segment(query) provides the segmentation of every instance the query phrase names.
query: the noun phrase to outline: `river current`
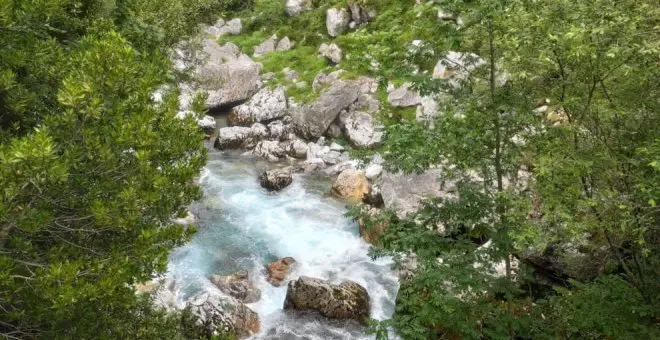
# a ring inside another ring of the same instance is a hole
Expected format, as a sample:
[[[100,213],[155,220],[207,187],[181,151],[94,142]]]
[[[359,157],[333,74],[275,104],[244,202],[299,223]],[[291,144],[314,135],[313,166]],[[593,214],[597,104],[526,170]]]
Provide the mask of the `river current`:
[[[197,218],[198,232],[190,243],[174,251],[171,256],[168,275],[177,281],[177,298],[182,301],[193,294],[204,290],[218,293],[217,288],[207,279],[213,274],[227,275],[240,270],[248,270],[250,278],[263,293],[260,301],[247,305],[260,315],[262,332],[255,339],[374,339],[364,334],[364,328],[353,321],[328,320],[312,313],[283,312],[282,308],[286,293],[286,286],[274,287],[265,281],[264,267],[267,263],[289,255],[297,260],[294,271],[287,278],[294,279],[303,275],[329,280],[336,284],[348,278],[364,286],[370,295],[371,317],[378,320],[388,319],[393,312],[398,285],[397,277],[391,269],[391,259],[384,258],[373,260],[367,255],[369,245],[359,237],[357,224],[344,216],[346,209],[342,202],[326,195],[331,185],[327,178],[319,178],[306,174],[294,174],[294,183],[280,192],[270,193],[260,187],[257,179],[260,172],[270,166],[262,161],[216,151],[210,151],[208,163],[201,175],[200,182],[205,196],[190,208]]]

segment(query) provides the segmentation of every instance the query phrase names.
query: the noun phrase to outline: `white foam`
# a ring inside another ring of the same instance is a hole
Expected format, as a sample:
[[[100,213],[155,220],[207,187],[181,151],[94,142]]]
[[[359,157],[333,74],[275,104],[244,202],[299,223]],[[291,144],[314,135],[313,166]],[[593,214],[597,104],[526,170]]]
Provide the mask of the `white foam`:
[[[298,260],[290,278],[295,278],[302,275],[326,279],[336,283],[349,279],[357,282],[365,287],[369,293],[371,302],[371,317],[382,320],[391,316],[398,287],[397,279],[390,268],[391,260],[386,258],[373,261],[367,256],[369,246],[359,237],[355,223],[344,216],[345,210],[343,204],[323,195],[321,191],[313,188],[319,184],[302,175],[295,175],[293,185],[278,193],[269,193],[259,187],[256,167],[246,161],[226,159],[216,157],[208,163],[200,178],[200,182],[205,190],[205,196],[196,208],[205,210],[199,212],[200,230],[191,243],[175,251],[171,257],[169,272],[177,281],[183,281],[179,295],[186,296],[197,290],[211,290],[215,289],[206,278],[215,273],[228,273],[241,269],[248,269],[252,280],[262,291],[262,299],[249,306],[261,315],[263,331],[277,329],[276,333],[303,329],[310,336],[315,324],[323,321],[302,321],[298,324],[295,318],[285,317],[281,311],[286,292],[286,286],[276,288],[267,283],[262,272],[265,264],[275,259],[290,256]],[[319,327],[328,332],[333,326],[326,324]]]

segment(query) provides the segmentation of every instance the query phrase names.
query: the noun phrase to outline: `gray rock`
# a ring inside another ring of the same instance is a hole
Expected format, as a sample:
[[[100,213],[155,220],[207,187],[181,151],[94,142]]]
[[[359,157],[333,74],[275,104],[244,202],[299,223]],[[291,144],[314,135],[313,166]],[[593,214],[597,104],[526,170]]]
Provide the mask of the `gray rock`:
[[[381,174],[380,185],[384,201],[386,207],[396,210],[398,215],[404,216],[408,213],[416,211],[421,206],[420,203],[423,198],[430,197],[447,197],[448,192],[438,179],[441,174],[441,169],[430,169],[421,174],[405,175],[407,174],[394,174],[386,171]]]
[[[280,40],[277,44],[276,49],[276,51],[281,52],[287,51],[292,49],[294,46],[295,45],[293,41],[292,41],[287,37],[286,36]]]
[[[246,125],[255,122],[264,122],[282,117],[287,113],[287,105],[285,91],[283,87],[279,86],[274,89],[266,87],[260,90],[246,103],[235,107],[231,111],[228,120],[232,125]]]
[[[230,275],[211,275],[211,282],[223,292],[231,296],[244,303],[253,303],[258,301],[261,297],[261,291],[249,280],[247,271],[242,270]]]
[[[332,63],[337,64],[341,62],[343,53],[341,49],[334,43],[328,44],[324,43],[319,47],[319,52],[321,56],[326,58],[332,62]]]
[[[312,0],[286,0],[285,7],[285,11],[289,16],[294,17],[305,11],[308,11],[312,9]]]
[[[412,84],[408,83],[404,83],[401,87],[395,89],[388,94],[388,101],[391,105],[399,107],[410,107],[415,106],[421,103],[421,97],[418,91],[411,90],[410,88]]]
[[[277,120],[272,122],[268,124],[269,136],[271,139],[278,140],[283,140],[287,138],[288,138],[289,132],[291,130],[289,125],[285,125],[281,120]]]
[[[277,39],[278,39],[277,35],[272,35],[271,37],[260,44],[254,47],[254,54],[253,52],[254,57],[260,57],[268,53],[274,52],[276,48],[276,45],[278,41]]]
[[[336,151],[340,152],[344,151],[345,148],[342,146],[338,144],[333,142],[330,146],[330,150],[332,151]]]
[[[260,327],[260,322],[258,314],[232,297],[226,296],[216,296],[209,293],[200,293],[190,298],[187,304],[192,314],[196,316],[198,320],[198,324],[203,327],[206,336],[211,337],[220,333],[235,333],[242,337],[248,337],[259,333]]]
[[[262,84],[259,74],[261,69],[260,65],[255,63],[251,60],[239,57],[237,60],[231,60],[222,64],[212,63],[205,64],[196,75],[196,77],[201,86],[200,90],[207,92],[208,96],[206,103],[207,107],[212,108],[227,106],[242,102],[254,95],[260,88]]]
[[[341,153],[339,151],[331,150],[330,151],[324,154],[321,158],[324,162],[325,164],[332,165],[339,163],[341,157]]]
[[[292,81],[298,79],[300,76],[301,75],[297,72],[287,67],[288,68],[284,68],[282,71],[284,74],[286,79]]]
[[[218,130],[218,136],[215,142],[214,147],[221,150],[232,149],[237,149],[249,147],[250,145],[254,145],[254,136],[251,128],[247,127],[225,127]]]
[[[383,169],[382,165],[376,164],[369,164],[365,169],[365,175],[368,179],[373,180],[375,179],[382,174],[383,170]]]
[[[338,70],[328,74],[322,73],[317,74],[312,84],[312,88],[317,91],[326,86],[332,85],[339,80],[341,75],[345,70]]]
[[[343,159],[341,162],[328,168],[323,171],[325,175],[330,176],[335,176],[347,170],[356,170],[360,161],[356,161],[358,160]],[[341,158],[347,158],[343,153]]]
[[[269,191],[278,191],[288,186],[292,183],[293,179],[290,170],[286,169],[278,169],[274,170],[269,170],[262,173],[259,177],[260,185]]]
[[[334,285],[324,280],[303,276],[297,280],[289,282],[286,296],[283,308],[305,311],[315,311],[328,318],[343,319],[352,319],[363,323],[368,320],[370,304],[369,296],[365,288],[355,282],[346,280],[338,285]]]
[[[289,152],[289,155],[295,158],[306,158],[309,148],[307,144],[301,140],[299,139],[295,139],[291,144]]]
[[[320,137],[325,133],[330,125],[337,117],[342,109],[344,109],[357,100],[359,93],[359,87],[354,84],[338,81],[332,85],[330,89],[322,94],[315,102],[310,105],[306,105],[293,111],[292,118],[297,131],[306,138]]]
[[[376,153],[372,156],[370,164],[375,164],[382,165],[386,162],[380,153]]]
[[[381,107],[379,100],[368,94],[363,94],[358,97],[358,100],[349,107],[348,111],[360,111],[368,113],[373,114],[379,111]]]
[[[250,126],[251,134],[251,135],[255,137],[260,139],[265,138],[269,136],[269,132],[268,128],[264,125],[260,123],[255,123]]]
[[[308,158],[304,163],[304,172],[309,173],[317,170],[326,166],[324,161],[320,158]]]
[[[268,161],[275,162],[279,161],[279,159],[285,157],[287,152],[285,150],[278,141],[263,140],[258,142],[253,151],[253,155],[254,154],[268,160]]]
[[[242,23],[240,18],[236,18],[226,22],[224,26],[220,28],[220,35],[227,35],[225,34],[234,35],[238,35],[241,33],[242,29]]]
[[[380,129],[376,127],[372,115],[362,112],[356,111],[358,112],[348,112],[340,115],[340,120],[344,128],[345,133],[353,145],[363,148],[366,147],[372,147],[380,143],[383,138],[383,133]]]
[[[331,8],[327,10],[326,19],[326,25],[329,36],[336,37],[347,31],[350,20],[350,15],[348,11],[344,8]]]

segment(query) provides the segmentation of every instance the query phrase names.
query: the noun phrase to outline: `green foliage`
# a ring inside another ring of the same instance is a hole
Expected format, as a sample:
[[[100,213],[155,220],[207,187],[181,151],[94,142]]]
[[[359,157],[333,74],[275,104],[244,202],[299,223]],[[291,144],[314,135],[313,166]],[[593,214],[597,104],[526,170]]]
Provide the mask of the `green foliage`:
[[[415,275],[401,286],[395,316],[384,325],[392,325],[403,338],[615,338],[657,338],[659,239],[657,197],[658,191],[658,82],[660,70],[656,61],[660,45],[654,26],[660,13],[652,1],[597,1],[588,3],[568,1],[486,1],[472,2],[436,0],[414,6],[411,12],[419,18],[411,30],[430,24],[439,10],[462,15],[463,27],[438,22],[413,36],[425,39],[418,51],[406,52],[413,35],[399,38],[382,30],[354,32],[338,39],[351,50],[377,36],[387,55],[372,54],[384,70],[379,73],[391,80],[413,65],[428,71],[431,64],[426,56],[440,56],[448,50],[472,52],[481,56],[485,62],[455,85],[422,72],[398,79],[412,80],[423,94],[433,95],[439,102],[441,115],[430,125],[408,121],[391,109],[385,155],[391,169],[417,173],[438,165],[443,171],[442,181],[454,190],[448,198],[430,200],[416,213],[401,220],[389,212],[377,217],[354,215],[376,225],[389,221],[373,255],[416,254],[420,265]],[[544,253],[568,267],[588,268],[589,256],[567,255],[552,248],[577,244],[580,252],[604,254],[595,268],[577,275],[565,268],[530,266],[529,253]],[[549,98],[551,105],[543,116],[533,111],[537,100]],[[369,70],[369,60],[356,58],[359,71]],[[387,59],[410,60],[412,65],[390,65]],[[552,121],[552,115],[566,115],[563,122]],[[513,258],[521,260],[517,268],[512,268]],[[398,17],[391,17],[392,27],[397,27]],[[506,70],[506,81],[499,82]]]
[[[193,117],[177,120],[178,92],[165,90],[164,102],[154,103],[152,93],[175,80],[167,54],[172,44],[194,33],[201,18],[210,18],[208,11],[222,3],[208,0],[178,1],[46,1],[0,1],[0,96],[0,179],[0,320],[0,335],[11,338],[190,338],[179,317],[154,308],[150,302],[136,296],[133,284],[150,280],[153,275],[164,271],[170,251],[188,240],[195,228],[185,229],[171,222],[173,216],[181,213],[201,192],[193,183],[206,159],[203,137]]]

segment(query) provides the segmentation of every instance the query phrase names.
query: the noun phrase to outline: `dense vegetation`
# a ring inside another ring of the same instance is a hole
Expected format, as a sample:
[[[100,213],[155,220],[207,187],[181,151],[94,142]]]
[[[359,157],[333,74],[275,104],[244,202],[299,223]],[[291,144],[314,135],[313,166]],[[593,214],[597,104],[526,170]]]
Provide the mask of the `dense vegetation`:
[[[389,326],[406,339],[452,338],[658,338],[660,240],[658,199],[660,192],[659,96],[660,86],[660,33],[657,26],[660,14],[658,1],[625,1],[601,0],[584,2],[547,0],[475,1],[432,0],[434,1],[357,1],[377,9],[378,15],[371,23],[333,39],[346,55],[337,67],[347,71],[344,75],[369,74],[381,80],[381,100],[387,83],[413,82],[417,90],[438,100],[442,114],[431,124],[413,121],[414,111],[385,106],[380,119],[388,126],[388,140],[379,150],[384,153],[392,171],[420,172],[439,165],[445,170],[441,180],[458,191],[444,198],[430,198],[419,212],[401,219],[392,211],[373,217],[352,211],[372,225],[388,225],[374,250],[374,256],[391,255],[417,259],[417,273],[402,285],[393,319],[373,327],[383,337]],[[245,17],[253,33],[233,39],[247,51],[274,33],[291,37],[304,47],[263,57],[269,70],[276,72],[287,66],[310,75],[333,68],[308,55],[329,39],[322,24],[326,8],[347,5],[341,1],[314,1],[314,10],[292,19],[286,17],[279,2],[257,0]],[[466,64],[473,71],[459,82],[431,78],[434,64],[449,51],[473,53],[481,57]],[[463,21],[437,19],[439,10]]]
[[[337,67],[346,70],[345,77],[366,74],[380,79],[379,95],[384,99],[386,83],[414,82],[415,88],[439,101],[441,113],[431,124],[414,121],[414,110],[384,106],[380,119],[387,124],[388,138],[381,148],[391,169],[417,173],[440,165],[444,171],[442,180],[458,188],[452,196],[428,199],[418,212],[403,218],[388,210],[377,216],[361,216],[371,226],[387,224],[374,249],[374,256],[389,255],[418,264],[414,275],[402,283],[393,319],[373,325],[373,331],[383,338],[393,330],[405,339],[554,338],[602,339],[660,338],[660,210],[657,204],[660,197],[660,31],[660,4],[655,0],[430,0],[421,2],[394,0],[355,0],[378,11],[371,23],[334,39],[346,56]],[[283,0],[92,0],[0,0],[0,266],[0,335],[9,338],[193,338],[188,315],[169,314],[153,307],[148,298],[136,296],[133,286],[164,270],[170,249],[185,242],[191,234],[170,220],[200,194],[193,182],[205,159],[202,136],[193,119],[177,120],[177,91],[165,91],[162,103],[154,102],[153,92],[177,81],[168,57],[171,46],[195,33],[198,25],[221,13],[244,17],[245,35],[228,38],[247,52],[274,33],[295,39],[297,48],[261,57],[265,72],[293,68],[309,83],[318,72],[334,68],[315,54],[321,43],[330,41],[325,28],[325,11],[332,6],[346,6],[347,0],[314,0],[314,9],[291,19],[284,14]],[[434,64],[449,51],[476,53],[484,60],[457,84],[431,78]],[[460,16],[463,25],[437,19],[438,10]],[[308,101],[315,93],[301,91],[289,94]],[[535,111],[538,102],[549,104],[546,112]],[[277,73],[274,82],[286,81]]]
[[[170,249],[186,241],[192,231],[173,224],[170,220],[200,194],[192,181],[205,161],[203,138],[193,118],[182,120],[174,118],[179,106],[177,92],[166,92],[160,105],[151,98],[155,90],[175,80],[168,56],[170,46],[196,32],[199,23],[219,9],[217,1],[205,0],[182,1],[124,0],[120,1],[36,0],[2,0],[0,7],[0,179],[0,337],[9,338],[175,338],[187,332],[180,315],[169,315],[153,307],[148,299],[137,297],[132,285],[150,279],[155,274],[164,270]]]

